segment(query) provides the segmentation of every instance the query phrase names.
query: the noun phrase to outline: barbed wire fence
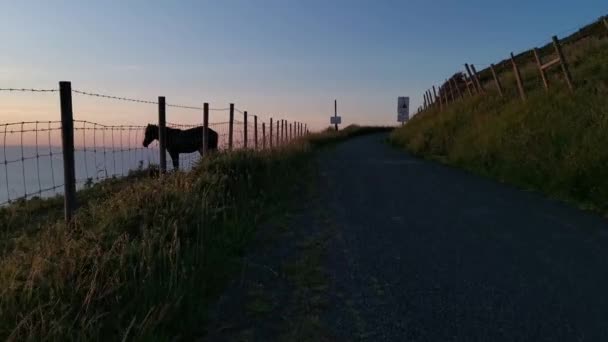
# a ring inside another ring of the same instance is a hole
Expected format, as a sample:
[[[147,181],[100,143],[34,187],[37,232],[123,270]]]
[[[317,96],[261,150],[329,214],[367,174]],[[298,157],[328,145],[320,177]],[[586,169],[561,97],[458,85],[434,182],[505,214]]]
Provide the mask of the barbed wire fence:
[[[224,108],[210,108],[207,103],[200,107],[165,102],[165,98],[161,97],[156,101],[137,99],[72,89],[70,82],[60,82],[58,89],[12,88],[0,88],[3,93],[60,94],[61,120],[0,123],[0,130],[2,145],[2,155],[0,171],[0,206],[36,198],[64,196],[66,221],[70,221],[76,206],[76,191],[108,179],[128,176],[134,172],[158,169],[161,175],[167,171],[167,148],[166,129],[177,129],[184,131],[203,128],[202,132],[212,130],[218,134],[218,151],[223,152],[245,149],[257,150],[275,148],[287,144],[308,133],[305,124],[293,122],[289,123],[293,130],[288,134],[286,121],[282,120],[281,131],[265,130],[272,126],[272,117],[267,124],[259,121],[257,115],[251,115],[231,104]],[[158,107],[158,119],[144,125],[108,125],[75,117],[72,102],[72,95]],[[200,113],[203,121],[199,123],[182,123],[166,120],[167,109]],[[201,152],[181,153],[179,157],[180,170],[190,171],[201,159]],[[145,148],[143,144],[148,126],[152,124],[158,126],[158,138]],[[207,140],[203,134],[203,151],[208,151]],[[300,127],[297,133],[294,127]],[[209,113],[213,114],[210,122]],[[276,143],[269,142],[276,138]]]
[[[576,85],[570,72],[568,56],[564,51],[573,53],[576,48],[568,49],[574,44],[582,40],[595,38],[602,39],[608,37],[608,17],[603,17],[580,27],[567,29],[558,33],[550,39],[539,40],[533,48],[510,54],[510,57],[495,63],[464,63],[464,70],[458,71],[438,85],[434,85],[422,94],[423,104],[417,109],[416,114],[424,113],[432,109],[442,111],[452,104],[468,96],[484,96],[490,94],[495,94],[505,98],[517,96],[526,102],[528,90],[542,86],[546,90],[555,83],[559,82],[566,85],[570,91],[574,91]],[[534,74],[538,77],[522,77]],[[477,67],[484,68],[478,71]]]

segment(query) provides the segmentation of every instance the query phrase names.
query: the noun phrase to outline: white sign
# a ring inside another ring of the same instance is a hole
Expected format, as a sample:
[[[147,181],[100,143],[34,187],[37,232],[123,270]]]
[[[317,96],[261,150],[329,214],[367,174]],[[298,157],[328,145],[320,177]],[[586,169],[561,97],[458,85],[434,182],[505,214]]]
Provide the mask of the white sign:
[[[409,97],[398,97],[398,122],[405,122],[409,120]]]
[[[331,116],[330,119],[330,123],[333,124],[341,124],[341,116]]]

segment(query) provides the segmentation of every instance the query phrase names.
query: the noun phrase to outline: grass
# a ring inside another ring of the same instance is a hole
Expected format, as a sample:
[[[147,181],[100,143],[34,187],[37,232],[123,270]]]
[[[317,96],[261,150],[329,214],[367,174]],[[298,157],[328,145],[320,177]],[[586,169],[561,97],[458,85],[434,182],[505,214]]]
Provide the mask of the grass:
[[[576,86],[575,93],[569,93],[558,68],[550,73],[550,91],[546,92],[542,87],[539,74],[531,61],[521,67],[529,99],[524,103],[518,98],[512,72],[503,72],[500,77],[508,90],[506,98],[499,97],[491,83],[487,83],[488,95],[459,100],[444,111],[432,110],[414,117],[407,125],[392,132],[391,141],[420,156],[437,160],[528,189],[539,190],[551,196],[576,203],[582,207],[608,214],[608,149],[604,148],[608,142],[608,38],[606,34],[599,36],[590,36],[569,43],[564,49]]]
[[[14,233],[4,235],[3,257],[0,263],[0,314],[0,340],[90,340],[147,339],[166,340],[176,336],[187,339],[198,335],[208,302],[216,295],[238,267],[240,256],[259,222],[269,218],[287,196],[310,158],[309,146],[303,142],[272,152],[239,152],[217,155],[206,160],[194,172],[170,174],[161,178],[144,178],[134,182],[119,181],[121,186],[105,192],[107,184],[96,189],[98,196],[84,203],[77,213],[72,226],[67,227],[55,213],[43,217],[55,219],[48,224],[31,218],[29,228],[5,225]],[[18,208],[6,209],[17,223],[18,213],[29,215],[43,205],[29,201]],[[47,201],[49,207],[56,205],[57,199]]]
[[[298,197],[297,190],[307,179],[305,170],[310,169],[313,148],[359,134],[367,128],[353,128],[338,134],[328,132],[311,135],[285,147],[268,151],[243,151],[216,155],[206,159],[192,171],[171,173],[159,178],[139,172],[128,178],[105,181],[79,192],[80,206],[71,225],[62,222],[62,199],[58,198],[22,201],[0,210],[0,317],[0,339],[9,341],[48,340],[152,340],[194,339],[202,335],[208,306],[240,270],[242,255],[260,223],[281,215],[288,200]],[[260,300],[251,304],[251,311],[263,313],[270,309],[267,302]]]

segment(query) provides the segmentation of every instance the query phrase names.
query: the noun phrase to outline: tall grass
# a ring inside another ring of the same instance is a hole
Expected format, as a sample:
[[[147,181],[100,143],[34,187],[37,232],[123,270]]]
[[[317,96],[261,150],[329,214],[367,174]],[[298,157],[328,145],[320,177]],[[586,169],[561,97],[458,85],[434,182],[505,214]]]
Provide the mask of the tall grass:
[[[568,45],[565,50],[577,88],[574,94],[568,91],[558,69],[550,73],[551,91],[545,92],[541,85],[539,73],[532,62],[522,66],[522,71],[529,97],[525,103],[518,99],[512,71],[501,74],[504,86],[508,88],[508,96],[503,99],[497,96],[490,82],[487,86],[489,95],[459,100],[444,111],[432,110],[414,118],[405,126],[395,131],[391,138],[393,142],[420,156],[432,158],[527,188],[540,190],[555,197],[576,202],[585,207],[594,208],[608,214],[608,148],[608,78],[608,38],[587,37]]]
[[[159,178],[154,173],[138,172],[126,178],[105,181],[79,192],[79,208],[71,225],[67,226],[62,220],[62,198],[24,200],[0,210],[0,339],[12,341],[71,340],[190,340],[203,335],[208,304],[214,300],[239,269],[242,255],[259,225],[280,214],[290,200],[297,197],[312,168],[312,150],[349,137],[374,132],[379,129],[353,126],[338,133],[326,132],[310,135],[286,146],[268,151],[244,151],[215,155],[206,159],[192,171],[171,173]]]
[[[270,217],[295,190],[294,186],[309,166],[310,157],[308,144],[302,142],[271,152],[239,152],[217,155],[206,160],[192,172],[169,174],[160,178],[143,178],[135,182],[123,182],[111,191],[93,194],[77,212],[73,224],[67,227],[56,214],[44,216],[44,220],[24,220],[17,213],[33,215],[35,210],[4,211],[4,228],[12,233],[3,235],[2,254],[0,265],[0,340],[101,340],[144,339],[166,340],[178,337],[189,339],[201,334],[207,303],[222,287],[238,267],[240,256],[259,222]],[[35,204],[36,208],[56,206],[58,199]],[[25,223],[28,228],[12,226]]]

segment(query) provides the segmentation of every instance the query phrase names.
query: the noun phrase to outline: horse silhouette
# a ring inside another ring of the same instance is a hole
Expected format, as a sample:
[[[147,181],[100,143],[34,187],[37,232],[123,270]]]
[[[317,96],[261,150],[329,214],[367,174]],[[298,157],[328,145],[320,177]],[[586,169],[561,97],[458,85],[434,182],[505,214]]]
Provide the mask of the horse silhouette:
[[[179,169],[179,153],[192,153],[198,151],[203,157],[203,137],[204,127],[200,126],[185,130],[165,127],[166,148],[170,155],[173,163],[174,169]],[[152,141],[159,139],[159,127],[156,125],[148,124],[145,131],[143,146],[147,148]],[[213,130],[208,128],[206,132],[208,151],[211,152],[217,150],[218,142],[218,134]]]

